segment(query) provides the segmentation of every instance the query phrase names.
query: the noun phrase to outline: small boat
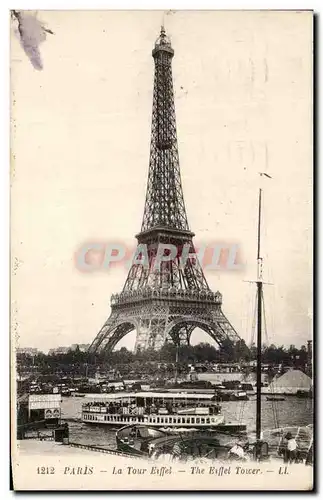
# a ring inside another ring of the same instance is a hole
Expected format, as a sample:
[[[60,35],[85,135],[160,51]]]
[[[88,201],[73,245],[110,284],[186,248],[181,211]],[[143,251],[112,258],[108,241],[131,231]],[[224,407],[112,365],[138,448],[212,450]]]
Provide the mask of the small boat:
[[[298,390],[296,394],[296,397],[302,399],[312,399],[313,397],[313,393],[311,389],[309,390]]]
[[[231,447],[232,447],[237,438],[229,433],[220,431],[192,429],[191,432],[183,432],[186,430],[182,428],[180,433],[172,433],[170,429],[162,431],[148,426],[134,425],[123,427],[116,432],[117,449],[132,455],[149,457],[153,459],[164,459],[164,460],[177,458],[182,461],[198,458],[225,460]],[[247,436],[243,439],[247,442]]]
[[[116,432],[116,441],[118,450],[138,456],[146,456],[149,454],[150,444],[152,442],[159,438],[168,436],[167,432],[149,426],[143,425],[129,425],[123,427]]]
[[[235,391],[231,396],[231,400],[236,401],[247,401],[250,399],[245,391]]]
[[[278,396],[267,396],[266,399],[268,401],[285,401],[286,399],[286,398]]]
[[[249,398],[246,391],[242,391],[238,390],[237,391],[231,390],[217,390],[216,393],[216,399],[221,402],[224,401],[247,401],[250,399]]]

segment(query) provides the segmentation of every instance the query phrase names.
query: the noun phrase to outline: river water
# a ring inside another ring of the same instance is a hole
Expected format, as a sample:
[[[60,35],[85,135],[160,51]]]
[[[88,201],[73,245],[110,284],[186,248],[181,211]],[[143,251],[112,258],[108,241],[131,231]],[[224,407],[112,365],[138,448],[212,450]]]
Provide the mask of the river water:
[[[277,402],[274,403],[266,400],[266,396],[262,396],[262,429],[281,427],[309,425],[313,423],[313,401],[310,399],[299,399],[294,396],[287,396],[285,401]],[[81,422],[70,422],[70,441],[79,443],[99,446],[109,448],[116,448],[115,430],[112,430],[110,426],[99,426],[91,424],[85,424]],[[222,412],[227,422],[233,421],[247,424],[248,432],[255,432],[256,401],[254,397],[248,401],[234,402],[221,402]],[[84,398],[71,397],[63,398],[62,407],[62,418],[81,418],[81,407],[84,402]]]

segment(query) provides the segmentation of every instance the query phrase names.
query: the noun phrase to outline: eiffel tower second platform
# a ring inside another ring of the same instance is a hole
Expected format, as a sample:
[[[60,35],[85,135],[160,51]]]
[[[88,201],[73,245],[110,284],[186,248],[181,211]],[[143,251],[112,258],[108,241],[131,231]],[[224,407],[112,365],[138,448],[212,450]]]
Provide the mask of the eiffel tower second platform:
[[[222,311],[222,296],[220,292],[212,292],[209,287],[197,258],[193,242],[194,233],[190,231],[187,219],[182,189],[179,162],[172,74],[172,59],[175,53],[163,27],[152,52],[155,65],[150,156],[148,180],[143,220],[140,233],[136,236],[138,243],[136,255],[121,293],[111,296],[111,314],[91,344],[89,351],[93,353],[103,350],[111,351],[120,340],[132,330],[136,331],[135,351],[150,348],[157,350],[170,341],[178,345],[184,343],[189,344],[192,332],[197,326],[205,331],[222,347],[231,346],[241,339]],[[168,260],[157,262],[161,254],[165,256],[171,246],[177,248],[176,255]],[[182,259],[186,251],[185,266]]]

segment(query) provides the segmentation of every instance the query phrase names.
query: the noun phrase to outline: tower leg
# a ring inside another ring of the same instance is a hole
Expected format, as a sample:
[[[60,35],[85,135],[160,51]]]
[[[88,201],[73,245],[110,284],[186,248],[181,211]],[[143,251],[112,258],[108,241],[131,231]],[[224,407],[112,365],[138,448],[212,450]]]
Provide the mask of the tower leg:
[[[112,313],[111,315],[100,331],[91,345],[89,349],[90,353],[105,350],[112,351],[115,346],[125,335],[129,333],[136,328],[136,322],[123,317],[117,314]]]

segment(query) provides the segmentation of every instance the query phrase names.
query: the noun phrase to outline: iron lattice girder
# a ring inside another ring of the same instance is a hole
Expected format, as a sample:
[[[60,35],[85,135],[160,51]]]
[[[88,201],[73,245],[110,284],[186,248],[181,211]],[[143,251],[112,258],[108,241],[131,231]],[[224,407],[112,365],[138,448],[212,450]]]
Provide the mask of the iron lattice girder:
[[[122,292],[111,296],[111,314],[89,348],[90,353],[100,350],[111,351],[117,343],[132,330],[136,329],[136,339],[135,350],[148,348],[159,349],[170,338],[176,343],[189,343],[192,331],[197,327],[203,328],[220,346],[235,344],[240,338],[221,310],[222,297],[219,292],[213,293],[209,287],[195,253],[193,241],[194,234],[190,231],[187,219],[181,182],[177,141],[176,122],[171,64],[174,52],[163,28],[153,51],[155,66],[150,157],[146,198],[141,231],[137,236],[138,243],[137,256],[141,253],[144,245],[148,258],[146,264],[134,262],[129,272]],[[159,245],[174,245],[178,251],[176,257],[155,266]],[[183,267],[181,260],[182,248],[188,244],[190,255]]]
[[[172,231],[155,230],[150,232],[141,233],[137,236],[139,244],[137,250],[138,258],[145,259],[140,263],[134,263],[130,269],[123,291],[132,291],[150,287],[155,289],[172,288],[186,290],[210,290],[198,260],[192,240],[191,233],[182,235],[178,232]],[[171,245],[177,252],[175,257],[170,260],[158,263],[158,259],[160,245]],[[185,244],[187,247],[186,252],[190,255],[183,256],[184,248]]]
[[[126,334],[135,329],[136,333],[136,341],[135,350],[149,348],[158,349],[163,346],[167,339],[171,338],[176,343],[189,343],[190,335],[197,326],[206,332],[221,346],[228,343],[235,344],[240,338],[221,310],[221,305],[203,298],[192,300],[176,297],[158,297],[135,297],[129,297],[129,301],[112,305],[112,314],[101,330],[90,348],[90,352],[106,349],[110,351]],[[188,329],[188,334],[184,339],[181,331],[184,327]]]
[[[157,44],[153,53],[155,64],[151,141],[149,169],[145,206],[141,232],[159,225],[176,229],[189,230],[184,201],[181,182],[177,141],[176,122],[171,62],[174,53],[168,42]]]

